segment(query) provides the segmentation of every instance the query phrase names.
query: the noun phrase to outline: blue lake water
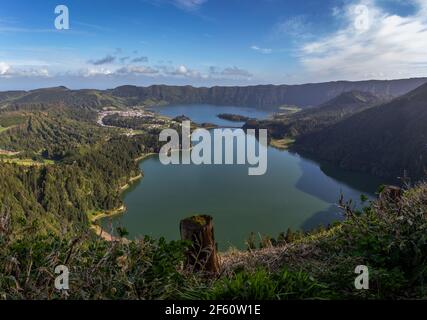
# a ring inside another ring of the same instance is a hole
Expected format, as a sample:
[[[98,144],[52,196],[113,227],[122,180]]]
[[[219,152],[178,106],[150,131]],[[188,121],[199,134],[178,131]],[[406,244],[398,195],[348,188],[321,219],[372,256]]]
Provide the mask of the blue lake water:
[[[289,228],[307,230],[342,219],[342,215],[336,204],[341,194],[347,199],[353,199],[357,202],[362,194],[373,196],[381,181],[369,175],[348,172],[327,164],[323,164],[294,153],[279,150],[266,146],[268,158],[268,169],[266,174],[261,176],[248,176],[248,165],[178,165],[166,166],[160,163],[157,155],[140,162],[140,166],[144,173],[144,178],[127,190],[123,196],[127,210],[126,214],[113,218],[113,224],[125,227],[133,238],[149,235],[156,238],[164,237],[170,240],[179,239],[179,220],[195,214],[208,214],[214,216],[215,234],[221,250],[231,246],[242,248],[251,232],[261,235],[276,236]],[[162,114],[173,117],[180,115],[188,116],[195,122],[209,122],[224,126],[235,126],[237,123],[219,119],[215,116],[220,113],[231,113],[260,118],[269,117],[268,112],[244,108],[191,105],[189,106],[169,106],[155,109]],[[110,221],[103,220],[104,227],[108,229],[112,225]]]
[[[228,106],[199,105],[179,105],[175,106],[168,106],[153,108],[152,110],[171,117],[173,118],[182,115],[189,117],[194,123],[212,123],[221,126],[230,126],[234,127],[243,125],[244,123],[225,120],[218,118],[217,115],[226,113],[231,114],[236,114],[252,118],[263,119],[269,117],[270,113],[266,111],[262,110],[249,108]]]

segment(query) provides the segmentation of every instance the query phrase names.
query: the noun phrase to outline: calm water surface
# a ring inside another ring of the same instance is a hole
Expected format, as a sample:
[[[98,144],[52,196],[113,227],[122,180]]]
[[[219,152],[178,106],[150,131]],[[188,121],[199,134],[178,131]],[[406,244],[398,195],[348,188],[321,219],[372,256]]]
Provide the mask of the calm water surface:
[[[113,225],[121,225],[129,231],[131,238],[149,235],[157,238],[164,237],[170,240],[179,239],[179,223],[181,219],[196,214],[208,214],[214,217],[216,239],[221,250],[231,246],[242,248],[250,233],[275,236],[289,228],[307,230],[339,220],[343,217],[336,205],[341,193],[348,199],[358,201],[361,193],[372,196],[382,182],[373,177],[345,171],[329,165],[325,165],[288,151],[281,151],[268,146],[268,170],[264,176],[248,176],[248,166],[244,165],[182,165],[166,166],[161,164],[157,155],[140,162],[140,166],[146,176],[123,194],[127,210],[126,214],[113,218]],[[215,116],[219,113],[231,113],[260,118],[269,117],[267,112],[245,108],[193,105],[162,107],[157,109],[160,113],[170,116],[186,115],[196,122],[208,122],[226,126],[237,126],[234,122],[219,119]],[[111,220],[103,220],[104,228],[111,228]]]

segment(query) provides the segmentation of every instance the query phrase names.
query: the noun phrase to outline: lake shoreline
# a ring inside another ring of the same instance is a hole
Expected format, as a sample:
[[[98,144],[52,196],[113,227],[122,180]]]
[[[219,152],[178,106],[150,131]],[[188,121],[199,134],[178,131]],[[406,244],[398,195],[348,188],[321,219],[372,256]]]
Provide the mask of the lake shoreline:
[[[91,229],[94,231],[96,235],[105,240],[110,242],[115,241],[129,241],[126,239],[117,237],[108,232],[98,224],[96,224],[97,221],[104,218],[113,217],[120,214],[125,213],[126,209],[125,205],[123,205],[118,208],[108,211],[99,211],[97,214],[89,216],[89,218],[91,225]]]
[[[271,139],[270,143],[268,144],[272,147],[279,150],[289,150],[289,149],[293,144],[296,141],[293,139],[289,139],[286,138],[282,139]]]
[[[144,176],[142,175],[144,174],[140,173],[139,174],[135,176],[130,178],[127,183],[119,188],[119,190],[123,192],[124,191],[131,187],[131,185],[139,180]]]
[[[111,218],[125,213],[127,209],[124,204],[119,207],[115,209],[102,211],[98,211],[95,215],[91,214],[89,216],[89,220],[91,225],[91,229],[99,236],[103,239],[107,241],[130,241],[125,238],[119,238],[111,234],[104,229],[99,225],[95,223],[102,219],[107,218]],[[127,183],[119,188],[121,195],[135,183],[143,178],[143,173],[141,172],[135,176],[130,178]],[[157,155],[157,153],[148,153],[134,159],[135,162],[140,162],[154,155]]]
[[[146,154],[145,154],[141,156],[134,159],[135,162],[141,162],[142,160],[146,160],[145,159],[158,154],[159,153],[148,153]]]
[[[211,166],[185,165],[172,168],[162,165],[157,156],[140,166],[150,178],[153,174],[156,179],[149,179],[136,184],[123,195],[123,200],[126,205],[126,215],[116,217],[110,216],[115,224],[121,224],[129,233],[126,239],[136,239],[148,233],[153,238],[163,237],[169,240],[179,239],[178,222],[184,217],[193,213],[208,213],[215,217],[216,234],[219,250],[226,251],[230,246],[241,249],[245,249],[244,242],[252,232],[262,235],[270,235],[274,237],[290,228],[294,230],[312,229],[322,225],[326,225],[339,220],[335,203],[341,193],[348,199],[359,199],[361,193],[370,194],[376,183],[363,176],[343,171],[335,167],[326,167],[319,162],[292,152],[292,139],[271,139],[266,147],[268,154],[268,170],[265,175],[258,177],[250,177],[243,166]],[[211,121],[219,112],[211,109],[193,111],[194,116],[201,122]],[[170,201],[163,201],[165,185],[172,192]],[[178,114],[193,114],[182,108],[172,112]],[[110,228],[107,220],[103,220],[101,225],[107,230]],[[135,159],[141,161],[150,157],[147,153]],[[236,220],[242,225],[237,229],[233,227]],[[145,209],[141,216],[141,208]]]

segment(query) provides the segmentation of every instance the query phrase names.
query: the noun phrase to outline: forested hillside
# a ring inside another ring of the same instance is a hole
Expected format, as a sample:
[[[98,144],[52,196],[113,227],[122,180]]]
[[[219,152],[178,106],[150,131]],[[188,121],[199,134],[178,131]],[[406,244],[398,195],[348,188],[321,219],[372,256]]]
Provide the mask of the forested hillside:
[[[323,159],[331,161],[344,168],[371,173],[379,176],[394,177],[406,175],[415,179],[424,177],[427,166],[427,85],[423,85],[409,93],[388,103],[370,109],[357,114],[319,132],[302,137],[295,144],[296,150],[309,152]]]
[[[24,236],[24,229],[33,228],[36,233],[46,234],[50,232],[59,234],[65,231],[72,232],[88,228],[88,212],[117,209],[121,205],[120,188],[132,177],[137,176],[140,172],[137,164],[134,160],[143,154],[157,151],[159,148],[157,136],[147,134],[128,137],[118,130],[99,127],[93,123],[84,120],[82,111],[80,119],[74,119],[74,113],[54,108],[53,110],[18,113],[14,111],[0,114],[1,123],[12,125],[12,128],[0,133],[0,150],[13,151],[12,155],[8,154],[0,155],[0,198],[1,210],[12,213],[13,236]],[[49,162],[45,159],[55,160]]]
[[[24,107],[29,104],[37,104],[62,106],[82,108],[91,109],[91,108],[114,107],[121,107],[126,103],[122,99],[106,94],[100,90],[71,90],[65,87],[57,87],[53,88],[39,89],[26,92],[10,92],[0,93],[0,105],[7,106]]]
[[[270,137],[277,139],[288,138],[295,138],[302,135],[316,132],[322,129],[337,123],[357,113],[372,107],[390,99],[383,96],[378,96],[368,92],[352,91],[345,92],[316,108],[312,108],[293,113],[276,114],[272,120],[260,120],[252,119],[246,122],[244,128],[267,128]]]
[[[307,233],[289,230],[277,235],[264,235],[259,245],[248,239],[248,251],[231,251],[221,255],[221,274],[215,278],[184,268],[188,243],[149,239],[130,241],[119,238],[109,242],[97,236],[91,229],[93,216],[122,207],[121,189],[131,178],[142,174],[135,159],[145,154],[159,151],[158,130],[163,126],[175,126],[176,122],[141,117],[135,119],[112,113],[106,120],[110,124],[139,130],[105,127],[96,124],[99,107],[45,104],[41,100],[33,104],[6,104],[0,111],[0,215],[0,299],[251,299],[419,299],[427,296],[424,284],[426,280],[426,229],[427,187],[423,182],[392,194],[379,189],[380,199],[371,203],[363,196],[364,209],[355,210],[352,203],[338,203],[346,218],[343,222]],[[330,151],[324,154],[353,160],[381,159],[382,152],[395,162],[378,162],[377,167],[392,172],[396,167],[387,165],[394,163],[420,172],[425,159],[427,84],[389,103],[377,105],[384,97],[357,91],[342,94],[319,108],[298,112],[277,120],[277,124],[287,121],[296,128],[297,146],[312,152]],[[59,263],[71,266],[70,291],[67,296],[52,285],[55,276],[52,271]],[[371,290],[354,290],[354,266],[369,265]],[[365,169],[372,162],[358,162]],[[304,122],[313,134],[306,134]],[[120,228],[119,237],[125,236],[126,232]]]
[[[275,109],[283,105],[296,105],[300,107],[318,106],[327,101],[336,97],[342,93],[349,91],[362,91],[381,96],[397,97],[410,91],[427,81],[426,77],[417,79],[396,80],[388,81],[372,81],[350,82],[345,81],[298,85],[265,85],[242,87],[225,87],[197,88],[189,86],[172,86],[158,85],[147,87],[125,86],[119,87],[109,91],[113,96],[127,99],[135,104],[154,100],[159,102],[171,104],[188,103],[196,103],[220,105],[227,105],[253,107],[264,109]]]
[[[59,160],[85,146],[94,145],[103,137],[108,135],[107,131],[103,128],[99,128],[80,119],[73,119],[68,116],[66,110],[59,111],[55,110],[48,113],[44,112],[34,112],[14,113],[16,119],[22,118],[22,123],[16,125],[0,136],[0,148],[17,152],[25,153],[30,155],[34,154],[38,154],[48,159]]]
[[[4,92],[0,92],[0,102],[18,98],[26,94],[26,92],[24,91],[2,91]]]
[[[100,109],[105,107],[122,108],[126,106],[139,105],[186,104],[202,104],[225,105],[252,107],[269,110],[274,110],[283,105],[295,105],[303,108],[318,106],[348,91],[362,91],[384,97],[395,97],[405,94],[427,81],[426,77],[410,79],[383,81],[362,81],[356,82],[344,81],[295,85],[264,85],[240,87],[202,87],[155,85],[149,87],[123,86],[108,90],[72,90],[62,87],[39,89],[26,92],[21,91],[0,93],[0,108],[7,106],[19,107],[28,104],[51,104],[71,106],[82,108],[95,108]]]

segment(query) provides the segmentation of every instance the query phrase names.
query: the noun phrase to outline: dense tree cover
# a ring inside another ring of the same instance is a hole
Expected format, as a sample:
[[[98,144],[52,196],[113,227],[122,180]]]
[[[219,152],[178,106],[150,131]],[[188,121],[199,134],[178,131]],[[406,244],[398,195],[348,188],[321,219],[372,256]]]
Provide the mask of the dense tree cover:
[[[369,93],[355,92],[345,93],[317,108],[306,110],[289,115],[277,116],[273,119],[260,121],[254,120],[247,121],[243,128],[266,128],[270,137],[276,139],[292,138],[296,142],[291,146],[292,150],[310,155],[321,160],[327,160],[340,167],[356,171],[360,171],[379,176],[394,179],[405,175],[415,180],[424,179],[427,167],[427,133],[426,129],[427,115],[426,107],[427,85],[423,85],[412,92],[388,102]]]
[[[342,205],[347,220],[329,229],[307,234],[285,233],[276,242],[264,240],[262,250],[251,248],[249,252],[236,252],[223,256],[221,277],[213,279],[183,269],[183,258],[187,244],[179,242],[154,241],[150,239],[109,243],[96,237],[89,229],[88,213],[100,210],[110,210],[121,206],[120,187],[140,172],[135,158],[143,154],[160,150],[158,136],[146,132],[132,137],[124,135],[120,129],[101,128],[93,124],[93,111],[81,112],[43,107],[35,112],[20,111],[24,120],[16,122],[17,127],[0,133],[0,140],[29,154],[52,150],[57,161],[52,165],[24,167],[16,164],[0,163],[0,298],[13,299],[50,299],[67,297],[53,287],[55,265],[65,264],[70,266],[71,273],[69,297],[77,299],[190,299],[296,299],[319,298],[326,299],[391,298],[425,298],[427,294],[424,285],[426,280],[427,248],[427,184],[421,184],[407,190],[400,199],[383,199],[369,204],[362,212],[353,211],[350,206]],[[371,290],[361,291],[354,288],[355,269],[356,265],[367,265],[370,270]],[[410,102],[419,101],[411,95]],[[14,117],[21,118],[15,112],[8,121]]]
[[[59,160],[67,156],[71,153],[76,152],[83,146],[93,145],[109,135],[103,128],[99,128],[80,119],[72,119],[73,113],[65,110],[56,110],[45,112],[21,112],[21,118],[25,120],[0,135],[0,148],[12,151],[23,152],[27,154],[41,154],[48,159]],[[2,122],[14,117],[8,116],[1,116]],[[82,116],[91,117],[83,112]],[[15,118],[20,118],[16,114]]]
[[[120,108],[125,105],[125,101],[119,97],[112,96],[100,90],[92,90],[88,89],[76,90],[71,90],[65,87],[61,86],[58,87],[38,89],[26,92],[19,91],[15,92],[0,92],[0,105],[9,106],[13,106],[16,108],[25,108],[31,105],[37,104],[41,106],[52,105],[64,105],[68,107],[82,109],[100,109],[107,106]]]
[[[127,85],[108,90],[71,90],[65,87],[59,87],[40,89],[30,91],[0,92],[0,107],[14,105],[19,107],[31,104],[63,104],[73,108],[100,109],[107,107],[122,108],[126,106],[144,105],[179,104],[206,104],[253,107],[269,110],[275,110],[282,105],[296,105],[303,108],[317,106],[345,92],[356,90],[395,97],[402,95],[425,83],[427,78],[417,78],[415,79],[408,79],[385,81],[360,81],[356,82],[344,81],[306,84],[298,85],[262,85],[241,87],[231,86],[202,87],[155,85],[147,87],[140,87]]]
[[[337,165],[347,169],[366,172],[380,176],[391,177],[401,177],[406,175],[414,179],[424,179],[427,166],[427,85],[424,85],[402,97],[395,99],[390,102],[358,113],[318,132],[297,139],[295,146],[296,150],[308,152],[318,157],[332,162]]]
[[[17,90],[15,91],[6,91],[0,92],[0,103],[4,101],[6,101],[10,100],[15,99],[22,96],[26,94],[26,92],[25,91],[21,91]]]
[[[0,170],[1,184],[0,202],[3,209],[13,212],[12,219],[17,235],[21,234],[29,225],[44,233],[68,229],[74,231],[86,228],[88,223],[87,216],[88,212],[96,210],[113,210],[122,204],[119,189],[132,177],[140,173],[136,159],[145,153],[157,152],[160,147],[157,137],[148,134],[128,137],[116,130],[101,128],[87,121],[74,119],[75,115],[64,112],[52,111],[45,113],[25,113],[25,123],[0,134],[1,148],[16,150],[25,150],[18,156],[47,157],[58,161],[53,165],[24,167],[17,164],[4,163],[0,158]],[[84,113],[79,117],[90,117]]]
[[[251,119],[245,124],[244,128],[264,128],[268,129],[269,136],[276,139],[289,138],[294,138],[308,134],[312,134],[337,123],[357,113],[380,104],[388,100],[386,97],[378,96],[368,92],[350,91],[342,94],[316,108],[312,108],[293,113],[276,114],[273,119],[259,121],[255,119]]]
[[[346,81],[293,85],[264,85],[240,87],[223,87],[219,86],[208,88],[204,87],[180,86],[154,85],[149,87],[123,86],[107,91],[110,95],[124,99],[132,105],[156,103],[179,104],[203,104],[244,106],[270,110],[274,110],[283,105],[296,105],[303,108],[314,106],[318,106],[342,93],[355,90],[396,97],[406,93],[425,83],[427,78],[416,79],[385,81],[370,81],[350,82]]]
[[[156,146],[149,148],[144,143],[154,143],[155,141],[140,140],[136,138],[118,137],[110,140],[108,144],[102,145],[93,150],[87,150],[82,154],[73,154],[55,165],[28,168],[14,164],[0,163],[1,190],[0,197],[0,202],[4,208],[13,212],[13,221],[17,228],[17,234],[28,225],[35,224],[46,231],[53,229],[57,231],[66,226],[75,226],[79,227],[87,225],[87,212],[95,210],[113,210],[122,204],[119,190],[131,177],[139,174],[138,164],[133,160],[144,153],[158,150]]]
[[[22,124],[26,121],[27,117],[21,113],[15,112],[4,112],[0,113],[0,125],[3,127],[10,127]]]

